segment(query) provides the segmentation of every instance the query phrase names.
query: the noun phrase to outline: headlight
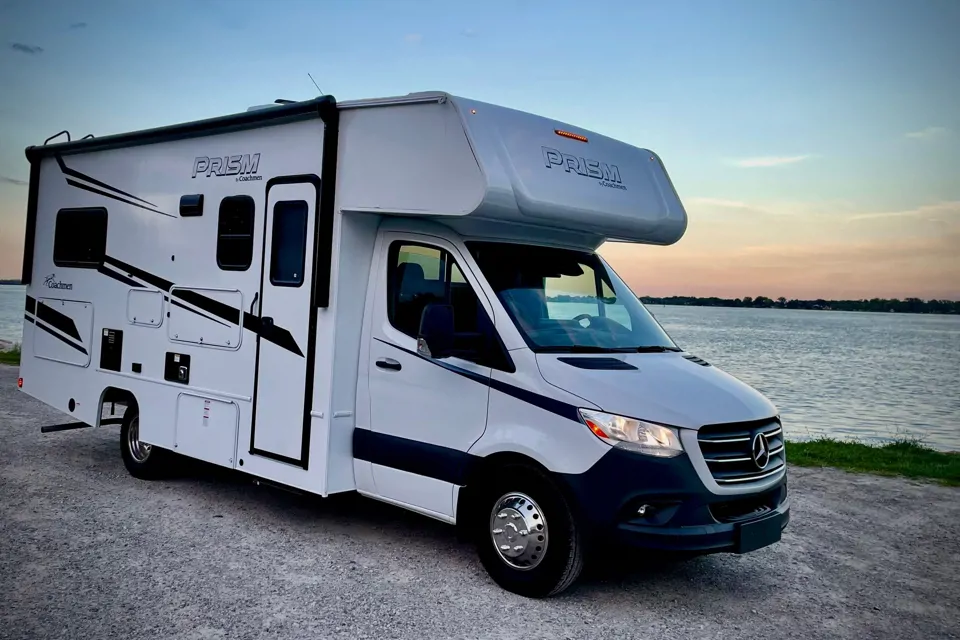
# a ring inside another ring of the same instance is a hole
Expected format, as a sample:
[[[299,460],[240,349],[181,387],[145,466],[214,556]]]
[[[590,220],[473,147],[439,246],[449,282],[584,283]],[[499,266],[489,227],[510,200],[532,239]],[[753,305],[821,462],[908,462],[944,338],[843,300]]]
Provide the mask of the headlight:
[[[675,457],[683,451],[677,430],[672,428],[631,418],[584,409],[579,409],[579,413],[583,421],[597,437],[608,441],[615,446],[648,455],[667,458]]]

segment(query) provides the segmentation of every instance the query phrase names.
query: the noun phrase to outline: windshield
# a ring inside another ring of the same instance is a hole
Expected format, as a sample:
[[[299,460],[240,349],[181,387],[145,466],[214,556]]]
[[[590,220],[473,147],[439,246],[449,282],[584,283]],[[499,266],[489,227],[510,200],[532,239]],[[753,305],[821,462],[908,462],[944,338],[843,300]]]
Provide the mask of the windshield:
[[[483,273],[530,347],[537,352],[671,351],[680,350],[632,292],[596,254],[591,252],[508,243],[468,242],[467,246]]]

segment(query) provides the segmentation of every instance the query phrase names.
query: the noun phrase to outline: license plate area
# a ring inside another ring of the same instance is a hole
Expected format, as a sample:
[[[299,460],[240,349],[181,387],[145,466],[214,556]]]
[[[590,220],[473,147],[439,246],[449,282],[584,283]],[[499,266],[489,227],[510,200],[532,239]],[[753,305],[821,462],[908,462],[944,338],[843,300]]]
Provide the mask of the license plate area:
[[[780,541],[782,534],[781,524],[782,518],[780,513],[772,516],[751,522],[739,524],[738,529],[736,552],[741,554],[753,551]]]

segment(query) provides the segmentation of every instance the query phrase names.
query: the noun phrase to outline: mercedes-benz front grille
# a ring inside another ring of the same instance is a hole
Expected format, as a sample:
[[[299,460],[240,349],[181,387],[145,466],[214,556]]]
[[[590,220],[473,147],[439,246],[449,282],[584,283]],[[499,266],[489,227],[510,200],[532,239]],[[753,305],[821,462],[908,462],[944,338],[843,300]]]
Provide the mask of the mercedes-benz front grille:
[[[776,420],[769,420],[747,423],[736,423],[704,426],[698,433],[698,440],[702,455],[715,481],[722,485],[735,485],[762,480],[780,473],[785,465],[784,440],[781,424]]]

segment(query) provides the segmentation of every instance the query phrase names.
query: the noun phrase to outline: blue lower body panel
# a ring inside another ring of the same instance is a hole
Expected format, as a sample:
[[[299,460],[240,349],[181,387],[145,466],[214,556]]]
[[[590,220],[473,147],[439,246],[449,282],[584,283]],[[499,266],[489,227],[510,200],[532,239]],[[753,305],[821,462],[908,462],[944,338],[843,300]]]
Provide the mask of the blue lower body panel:
[[[708,491],[685,454],[669,459],[654,458],[614,448],[586,473],[560,476],[573,498],[586,534],[597,541],[614,541],[623,545],[675,552],[698,554],[723,552],[746,553],[778,542],[791,516],[785,476],[777,483],[757,493],[737,496],[718,496]]]

